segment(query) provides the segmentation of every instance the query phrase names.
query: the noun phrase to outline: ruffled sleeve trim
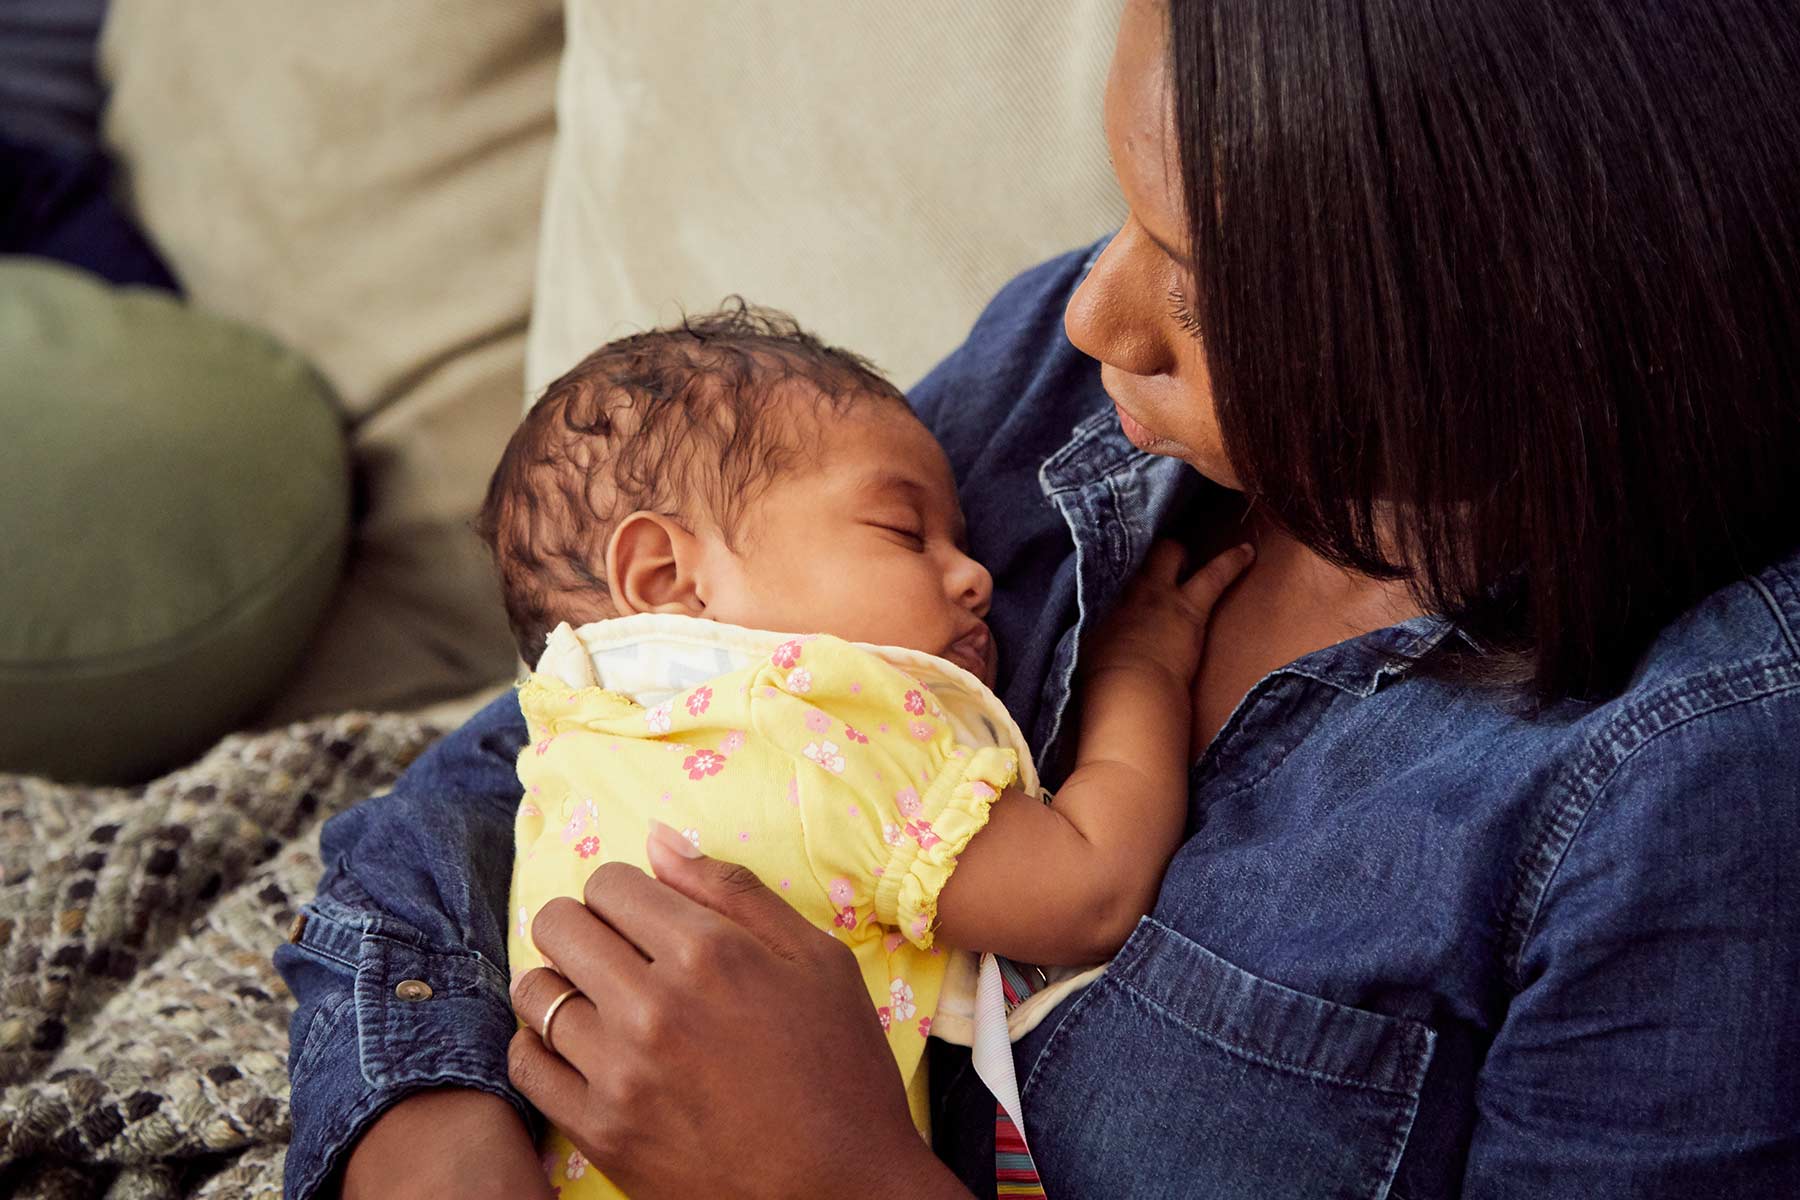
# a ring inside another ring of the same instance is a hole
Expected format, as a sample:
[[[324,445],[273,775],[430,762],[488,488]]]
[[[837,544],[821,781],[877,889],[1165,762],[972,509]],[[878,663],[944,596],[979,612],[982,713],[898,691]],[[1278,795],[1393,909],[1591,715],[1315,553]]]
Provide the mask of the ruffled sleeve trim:
[[[933,943],[939,896],[971,838],[987,825],[993,801],[1018,778],[1018,762],[1015,750],[987,747],[970,752],[965,760],[950,759],[921,800],[919,813],[905,819],[879,878],[875,898],[876,918],[899,932],[920,949],[929,949]]]
[[[532,739],[579,731],[620,734],[633,729],[627,722],[634,719],[640,727],[645,708],[630,697],[595,686],[573,688],[550,674],[535,673],[518,686],[518,700]]]

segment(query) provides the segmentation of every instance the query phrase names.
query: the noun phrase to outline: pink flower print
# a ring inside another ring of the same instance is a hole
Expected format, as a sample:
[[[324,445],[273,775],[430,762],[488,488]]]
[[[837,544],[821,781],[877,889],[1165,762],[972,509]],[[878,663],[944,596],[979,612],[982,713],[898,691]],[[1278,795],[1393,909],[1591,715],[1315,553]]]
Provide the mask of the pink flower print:
[[[909,787],[902,790],[896,794],[896,804],[901,815],[910,818],[915,816],[921,811],[921,803],[920,798],[916,790]]]
[[[737,836],[739,843],[747,843],[750,839],[750,833],[747,831],[740,831]]]
[[[710,750],[700,749],[685,758],[682,765],[691,780],[698,781],[719,773],[727,761],[725,756]]]
[[[917,842],[921,849],[927,849],[941,842],[941,838],[936,835],[928,821],[921,819],[909,822],[905,827],[905,833],[913,838]]]
[[[666,702],[646,711],[645,718],[648,728],[654,733],[667,733],[671,727],[671,705]]]
[[[523,939],[529,935],[529,913],[527,907],[521,906],[517,909],[516,919],[518,936]]]
[[[825,770],[835,774],[842,774],[846,767],[846,760],[835,743],[828,740],[809,743],[803,750],[803,755]]]
[[[527,803],[522,806],[519,816],[522,818],[537,818],[542,816],[541,810],[534,804]]]
[[[891,1024],[892,1020],[890,1008],[887,1006],[881,1006],[877,1008],[877,1015],[883,1031],[887,1032],[891,1030]]]
[[[903,704],[906,711],[914,716],[923,715],[925,711],[925,704],[921,693],[915,690],[908,690],[904,695]]]
[[[792,668],[799,660],[803,644],[798,640],[790,640],[779,644],[771,654],[771,661],[776,667],[784,669]]]
[[[932,1019],[928,1016],[920,1018],[918,1025],[918,1030],[921,1037],[929,1037],[932,1024]]]
[[[680,831],[683,837],[687,839],[696,850],[700,850],[700,834],[697,828],[685,828]]]
[[[543,738],[534,747],[535,753],[539,756],[544,755],[548,750],[555,739],[554,735]]]
[[[864,734],[860,732],[853,727],[846,724],[845,729],[845,734],[851,741],[862,744],[868,744],[869,738]]]
[[[805,668],[794,668],[787,677],[787,684],[790,691],[796,694],[806,694],[812,690],[813,678],[809,670]]]
[[[860,694],[862,687],[861,682],[852,682],[849,689],[852,694]]]
[[[583,859],[587,859],[599,853],[601,846],[599,839],[594,836],[590,835],[577,842],[574,848],[577,854]]]
[[[921,912],[914,920],[912,930],[914,937],[923,938],[929,927],[929,917]],[[931,953],[935,954],[939,953],[939,947],[933,946]]]
[[[849,905],[855,896],[853,886],[847,878],[839,877],[833,879],[828,886],[828,896],[832,904],[839,906]]]
[[[909,727],[912,736],[921,741],[929,741],[933,736],[936,730],[931,724],[921,721],[913,721]]]
[[[985,801],[992,799],[996,793],[993,787],[986,782],[977,780],[972,785],[972,793],[978,800]]]
[[[578,809],[569,819],[561,831],[560,836],[562,841],[566,844],[573,844],[585,831],[588,826],[584,816]]]
[[[790,778],[787,790],[787,797],[791,805],[798,806],[800,802],[798,779],[797,775]]]
[[[817,709],[813,709],[806,714],[804,722],[808,730],[815,733],[824,733],[828,731],[831,723],[829,717]]]
[[[895,1020],[904,1021],[916,1016],[917,1011],[914,1001],[914,991],[903,979],[897,978],[890,983],[890,995],[892,1015]]]
[[[720,751],[727,755],[737,752],[745,743],[745,732],[740,730],[732,730],[727,733],[720,745]]]
[[[569,1154],[565,1167],[565,1178],[572,1180],[582,1177],[588,1165],[587,1161],[579,1150],[574,1150]]]
[[[889,846],[897,845],[902,837],[902,831],[900,826],[891,822],[883,823],[883,839],[885,844]]]
[[[691,716],[697,717],[707,711],[713,696],[712,688],[701,686],[693,691],[686,700],[686,707]]]
[[[885,951],[890,954],[894,953],[904,941],[903,935],[897,932],[890,932],[883,938],[883,946]]]
[[[853,907],[845,904],[834,917],[833,922],[834,926],[849,930],[853,930],[857,927],[858,919]]]

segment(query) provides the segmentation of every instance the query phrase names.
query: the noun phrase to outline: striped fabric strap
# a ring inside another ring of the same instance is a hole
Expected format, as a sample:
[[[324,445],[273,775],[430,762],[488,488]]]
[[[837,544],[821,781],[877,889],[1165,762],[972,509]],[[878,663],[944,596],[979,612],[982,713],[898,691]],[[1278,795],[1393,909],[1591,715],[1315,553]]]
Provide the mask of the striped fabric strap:
[[[996,1103],[995,1148],[997,1196],[1047,1200],[1038,1173],[1022,1134],[1002,1105]],[[1030,967],[1022,967],[1003,958],[996,958],[1008,1012],[1034,992],[1033,976],[1041,978],[1042,972]]]

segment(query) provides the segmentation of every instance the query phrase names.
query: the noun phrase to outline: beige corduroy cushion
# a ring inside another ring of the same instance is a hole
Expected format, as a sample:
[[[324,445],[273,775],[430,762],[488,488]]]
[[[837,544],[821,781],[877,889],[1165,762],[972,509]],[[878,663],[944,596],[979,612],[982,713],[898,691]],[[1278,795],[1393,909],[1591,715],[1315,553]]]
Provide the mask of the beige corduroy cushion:
[[[960,341],[991,294],[1019,269],[1111,231],[1124,216],[1101,133],[1101,96],[1122,0],[911,0],[906,4],[776,0],[570,0],[566,62],[557,96],[560,126],[544,220],[527,377],[533,393],[605,339],[715,305],[728,292],[786,309],[824,336],[870,356],[906,387]]]
[[[517,419],[536,233],[553,126],[552,102],[561,43],[561,5],[554,0],[325,0],[297,5],[242,4],[232,0],[113,0],[103,40],[102,67],[111,87],[104,134],[121,165],[127,198],[196,305],[269,331],[310,359],[329,379],[350,417],[360,512],[346,585],[271,718],[355,707],[395,706],[454,694],[510,673],[513,652],[486,558],[468,526],[500,449]]]

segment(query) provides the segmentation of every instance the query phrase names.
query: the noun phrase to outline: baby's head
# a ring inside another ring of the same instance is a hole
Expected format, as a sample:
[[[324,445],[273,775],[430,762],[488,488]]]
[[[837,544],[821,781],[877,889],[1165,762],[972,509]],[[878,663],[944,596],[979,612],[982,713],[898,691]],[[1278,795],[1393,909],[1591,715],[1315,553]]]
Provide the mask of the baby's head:
[[[897,390],[860,357],[825,345],[783,315],[738,303],[713,314],[604,345],[549,387],[512,437],[491,480],[477,526],[498,565],[511,626],[524,659],[535,664],[553,627],[646,612],[677,613],[773,631],[830,634],[850,640],[902,646],[944,656],[992,683],[995,656],[984,619],[991,597],[991,576],[970,554],[949,462]]]

